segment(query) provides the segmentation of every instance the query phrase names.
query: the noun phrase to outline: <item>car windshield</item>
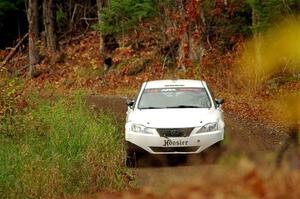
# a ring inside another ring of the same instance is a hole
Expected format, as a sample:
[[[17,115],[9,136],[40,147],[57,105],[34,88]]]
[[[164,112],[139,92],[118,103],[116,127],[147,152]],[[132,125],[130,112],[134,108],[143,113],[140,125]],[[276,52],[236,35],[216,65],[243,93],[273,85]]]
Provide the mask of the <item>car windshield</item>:
[[[189,88],[185,87],[183,88],[153,88],[144,90],[139,102],[138,109],[149,109],[170,108],[211,108],[211,102],[209,97],[205,89],[206,88]]]

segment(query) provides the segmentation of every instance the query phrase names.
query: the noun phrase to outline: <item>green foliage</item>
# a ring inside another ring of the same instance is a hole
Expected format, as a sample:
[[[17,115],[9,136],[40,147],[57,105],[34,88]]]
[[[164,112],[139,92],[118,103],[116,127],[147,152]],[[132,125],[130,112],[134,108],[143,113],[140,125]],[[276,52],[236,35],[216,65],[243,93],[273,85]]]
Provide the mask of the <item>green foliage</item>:
[[[123,176],[125,170],[122,166],[122,135],[115,126],[112,119],[104,115],[97,116],[87,111],[81,96],[77,96],[75,100],[60,100],[55,103],[43,103],[39,102],[36,108],[19,117],[19,122],[24,126],[22,136],[15,134],[20,126],[16,124],[15,129],[11,129],[10,135],[0,133],[0,198],[57,198],[67,196],[74,196],[89,192],[94,192],[100,189],[111,190],[118,190],[123,189],[126,185]]]
[[[287,15],[291,15],[296,13],[298,8],[297,9],[297,4],[300,4],[299,0],[287,0],[283,1],[273,0],[264,1],[258,0],[247,0],[247,2],[252,8],[255,14],[256,15],[252,17],[257,17],[257,21],[252,27],[254,32],[261,31],[271,27],[275,23],[284,19]]]
[[[56,19],[57,27],[59,31],[57,32],[62,32],[67,23],[67,16],[65,12],[60,8],[58,8],[58,10],[56,12]]]
[[[93,27],[99,30],[105,35],[110,34],[114,34],[123,33],[133,28],[137,23],[146,18],[151,16],[154,12],[154,4],[153,0],[111,0],[109,7],[103,8],[101,15],[102,24],[99,24]]]
[[[222,48],[223,53],[227,52],[228,48],[230,50],[237,41],[236,41],[240,35],[247,37],[251,32],[251,27],[252,23],[251,14],[252,11],[250,6],[244,1],[237,0],[233,0],[228,2],[228,6],[225,10],[223,4],[215,4],[215,1],[208,0],[204,0],[203,3],[204,14],[206,19],[206,28],[203,39],[203,43],[206,43],[207,35],[209,35],[212,44],[215,48],[217,46]]]
[[[6,0],[0,0],[0,16],[6,15],[5,14],[5,12],[9,11],[16,10],[16,8],[15,4],[10,1]]]
[[[14,11],[18,9],[23,5],[25,1],[23,0],[17,0],[13,1],[9,0],[0,0],[0,17],[5,15],[7,13],[5,12]]]

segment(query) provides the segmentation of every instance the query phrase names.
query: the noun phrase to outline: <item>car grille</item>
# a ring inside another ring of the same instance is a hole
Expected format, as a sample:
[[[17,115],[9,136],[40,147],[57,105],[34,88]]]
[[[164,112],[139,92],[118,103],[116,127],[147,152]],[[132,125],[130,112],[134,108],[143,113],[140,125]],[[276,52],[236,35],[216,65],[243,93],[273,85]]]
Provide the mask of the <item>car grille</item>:
[[[160,136],[163,137],[186,137],[190,136],[190,135],[194,128],[163,128],[159,129],[156,129]]]
[[[199,148],[199,146],[194,146],[190,147],[150,147],[153,152],[196,152]]]

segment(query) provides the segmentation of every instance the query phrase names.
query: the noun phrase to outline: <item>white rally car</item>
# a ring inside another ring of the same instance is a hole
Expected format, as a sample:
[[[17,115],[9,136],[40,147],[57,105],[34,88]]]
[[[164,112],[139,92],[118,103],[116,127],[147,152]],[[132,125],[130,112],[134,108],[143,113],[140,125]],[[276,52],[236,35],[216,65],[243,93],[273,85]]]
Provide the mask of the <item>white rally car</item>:
[[[128,108],[125,129],[126,150],[127,154],[127,165],[132,163],[136,156],[137,152],[142,151],[152,154],[192,154],[199,153],[214,144],[224,139],[224,126],[223,112],[220,105],[225,101],[221,99],[217,100],[213,98],[212,94],[204,81],[190,80],[161,80],[157,81],[144,82],[135,100],[127,102]]]

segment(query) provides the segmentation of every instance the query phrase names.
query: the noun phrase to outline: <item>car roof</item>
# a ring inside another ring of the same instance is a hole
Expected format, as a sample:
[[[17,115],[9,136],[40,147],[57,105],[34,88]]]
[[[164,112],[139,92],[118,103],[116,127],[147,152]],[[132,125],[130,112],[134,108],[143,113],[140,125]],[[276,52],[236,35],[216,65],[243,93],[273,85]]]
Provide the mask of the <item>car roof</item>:
[[[196,80],[179,79],[177,79],[179,80],[160,80],[150,81],[146,82],[145,88],[147,89],[152,88],[157,88],[180,87],[191,87],[204,88],[205,83],[206,84],[204,81]]]

